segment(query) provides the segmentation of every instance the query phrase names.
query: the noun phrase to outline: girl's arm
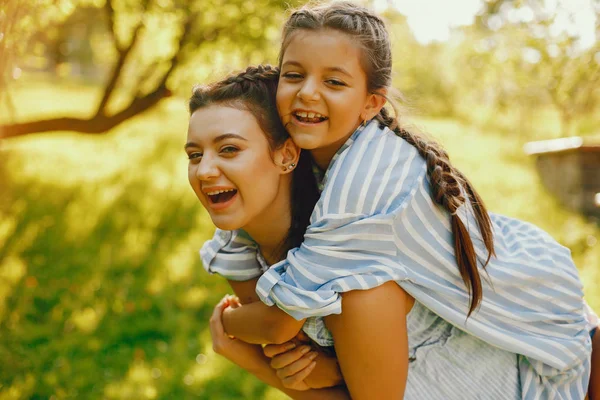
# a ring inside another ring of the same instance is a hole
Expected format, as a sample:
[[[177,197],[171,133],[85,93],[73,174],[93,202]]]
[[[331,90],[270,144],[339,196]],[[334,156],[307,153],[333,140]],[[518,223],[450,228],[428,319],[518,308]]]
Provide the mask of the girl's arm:
[[[356,400],[381,398],[398,399],[403,398],[408,372],[408,343],[406,323],[406,316],[411,303],[408,294],[392,280],[378,287],[364,291],[358,290],[342,293],[342,314],[325,317],[326,325],[333,335],[338,359],[351,398]]]
[[[260,301],[255,290],[258,278],[242,282],[229,280],[230,285],[244,306],[236,308],[229,307],[224,310],[222,319],[225,330],[228,334],[248,343],[261,344],[283,343],[290,340],[296,336],[303,326],[305,319],[299,321],[290,316],[276,306],[269,307]]]
[[[240,281],[228,280],[229,284],[242,305],[261,301],[256,293],[256,285],[259,277],[251,279],[244,281]]]
[[[254,375],[259,379],[269,385],[281,390],[293,399],[306,400],[320,399],[327,400],[345,400],[350,399],[347,391],[343,388],[313,389],[301,391],[288,389],[283,386],[275,371],[269,365],[269,359],[263,355],[261,346],[248,344],[236,339],[229,338],[223,329],[221,318],[222,312],[229,304],[226,296],[215,308],[210,319],[210,330],[213,342],[213,348],[216,353],[225,357]],[[308,375],[314,367],[314,363],[313,366],[305,369],[303,374]]]

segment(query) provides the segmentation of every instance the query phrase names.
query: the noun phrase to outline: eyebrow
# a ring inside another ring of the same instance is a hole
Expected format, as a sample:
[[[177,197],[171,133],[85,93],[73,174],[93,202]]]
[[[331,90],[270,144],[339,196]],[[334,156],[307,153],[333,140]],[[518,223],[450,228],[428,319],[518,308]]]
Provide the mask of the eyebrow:
[[[239,135],[232,133],[225,133],[227,134],[220,135],[216,137],[213,139],[213,143],[217,143],[226,139],[236,139],[245,141],[249,141],[247,139]],[[189,142],[185,144],[184,149],[187,149],[191,147],[201,147],[196,144],[197,143],[191,142]]]
[[[339,72],[352,78],[352,74],[351,74],[345,69],[341,67],[327,67],[326,70],[329,71]],[[281,65],[283,66],[281,67],[288,66],[293,66],[302,67],[302,66],[299,62],[295,61],[287,61]]]

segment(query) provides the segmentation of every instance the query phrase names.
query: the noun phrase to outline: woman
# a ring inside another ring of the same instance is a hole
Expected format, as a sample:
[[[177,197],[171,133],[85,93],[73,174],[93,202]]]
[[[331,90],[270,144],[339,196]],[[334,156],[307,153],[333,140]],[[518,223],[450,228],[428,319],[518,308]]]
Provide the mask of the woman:
[[[244,72],[214,84],[195,88],[189,106],[191,116],[185,148],[189,161],[188,176],[192,188],[216,225],[223,230],[239,230],[233,232],[239,241],[249,241],[251,236],[260,248],[259,258],[246,259],[234,250],[228,255],[220,254],[227,262],[223,269],[217,264],[212,265],[211,272],[219,272],[228,278],[231,286],[244,304],[259,300],[254,292],[256,281],[252,269],[245,268],[250,261],[255,268],[281,260],[287,250],[300,245],[311,212],[318,195],[309,160],[291,140],[281,124],[274,105],[274,96],[279,72],[268,67],[249,68]],[[215,350],[229,358],[267,383],[284,391],[294,398],[322,398],[343,399],[348,397],[343,387],[301,392],[286,389],[269,365],[269,361],[262,353],[261,347],[230,339],[223,333],[218,312],[210,324]],[[333,379],[341,380],[338,369],[330,366],[336,361],[323,355],[319,362],[330,375],[338,373]],[[220,231],[213,243],[230,239],[231,232]],[[224,298],[218,305],[217,310],[236,303]],[[318,353],[305,352],[311,362]],[[242,268],[230,268],[237,263]],[[311,367],[303,373],[313,372]],[[292,202],[291,197],[300,201]]]

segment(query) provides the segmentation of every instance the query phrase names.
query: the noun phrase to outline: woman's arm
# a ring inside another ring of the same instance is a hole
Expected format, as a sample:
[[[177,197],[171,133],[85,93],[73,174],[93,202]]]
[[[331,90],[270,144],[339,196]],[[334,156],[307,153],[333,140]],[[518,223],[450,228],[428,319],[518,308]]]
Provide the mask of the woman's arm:
[[[225,357],[254,375],[259,379],[269,385],[281,390],[293,399],[306,400],[320,399],[327,400],[345,400],[350,399],[347,392],[344,388],[313,389],[301,391],[289,389],[283,386],[275,371],[269,365],[269,359],[263,355],[261,346],[248,344],[236,339],[229,338],[223,329],[221,321],[221,316],[223,311],[228,305],[227,295],[216,306],[210,319],[210,330],[213,342],[213,348],[216,353]],[[305,368],[303,372],[306,376],[312,372],[314,365],[312,363],[313,367]]]
[[[399,399],[403,398],[408,372],[408,341],[406,323],[406,315],[410,308],[412,300],[406,292],[394,282],[390,281],[374,289],[350,291],[342,294],[342,314],[325,317],[326,325],[333,335],[338,359],[344,378],[352,399],[358,400],[367,399]]]
[[[312,351],[308,351],[311,349],[310,342],[303,341],[299,341],[297,336],[295,340],[281,344],[276,344],[268,345],[263,348],[263,352],[267,357],[271,358],[270,366],[276,370],[276,374],[280,379],[285,387],[291,389],[302,390],[302,388],[307,386],[314,389],[344,385],[343,377],[336,357],[323,351],[319,346],[312,346]],[[316,365],[310,374],[306,377],[305,370],[306,366],[309,365],[312,360],[316,361]]]

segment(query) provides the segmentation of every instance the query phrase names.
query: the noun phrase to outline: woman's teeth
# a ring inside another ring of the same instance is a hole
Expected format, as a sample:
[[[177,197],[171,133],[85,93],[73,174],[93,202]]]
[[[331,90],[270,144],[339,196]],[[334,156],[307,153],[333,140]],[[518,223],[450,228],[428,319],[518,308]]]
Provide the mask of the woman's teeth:
[[[218,190],[210,192],[206,192],[209,198],[212,203],[220,203],[225,202],[231,199],[236,195],[237,191],[236,189],[229,189],[225,190]]]
[[[207,195],[216,195],[227,192],[233,191],[236,189],[228,189],[226,190],[219,190],[210,192],[206,192]]]

